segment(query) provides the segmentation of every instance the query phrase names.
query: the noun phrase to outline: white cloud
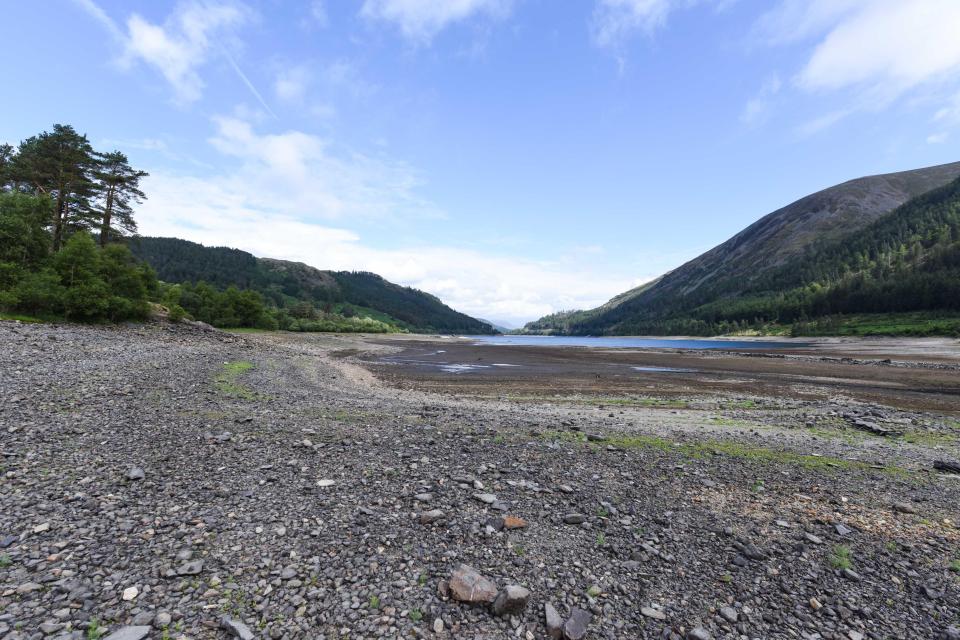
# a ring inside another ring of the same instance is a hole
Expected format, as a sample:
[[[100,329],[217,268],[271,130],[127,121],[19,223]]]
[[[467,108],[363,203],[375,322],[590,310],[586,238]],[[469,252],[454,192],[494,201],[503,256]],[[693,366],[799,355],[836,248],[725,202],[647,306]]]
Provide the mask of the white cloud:
[[[310,7],[310,14],[316,26],[325,27],[329,26],[329,17],[324,0],[312,0]]]
[[[793,44],[814,39],[814,47],[794,79],[798,89],[813,94],[834,93],[846,100],[847,105],[812,121],[802,128],[801,133],[821,130],[858,111],[880,109],[905,96],[935,100],[944,87],[956,86],[960,81],[960,40],[957,36],[957,27],[960,23],[960,1],[949,0],[782,0],[777,7],[757,21],[756,32],[769,44]]]
[[[274,92],[279,99],[288,102],[301,102],[305,96],[308,85],[310,81],[310,75],[305,67],[300,66],[282,70],[278,75],[275,81],[274,88]]]
[[[162,26],[153,24],[138,14],[131,15],[127,22],[127,33],[124,37],[125,51],[122,62],[127,66],[142,62],[153,67],[161,73],[174,90],[176,100],[181,103],[188,103],[196,100],[201,96],[204,83],[197,70],[208,61],[212,49],[221,50],[220,40],[228,36],[232,30],[248,20],[250,13],[243,5],[232,3],[191,3],[180,5]],[[253,87],[234,63],[234,67],[248,86]]]
[[[217,132],[209,141],[221,152],[238,160],[240,165],[236,172],[211,179],[226,190],[231,188],[244,197],[248,206],[295,217],[305,215],[323,219],[379,219],[442,216],[437,209],[417,196],[415,192],[421,181],[414,171],[403,163],[344,150],[338,151],[327,141],[316,136],[293,130],[278,134],[258,134],[248,121],[235,117],[214,118]]]
[[[375,248],[357,232],[345,226],[371,217],[436,215],[436,208],[416,195],[417,180],[412,171],[402,164],[351,153],[335,153],[323,139],[298,131],[261,135],[249,123],[232,116],[215,119],[216,134],[210,141],[225,157],[222,167],[232,158],[239,163],[234,168],[201,178],[153,171],[143,186],[149,197],[136,214],[143,234],[176,236],[208,244],[234,246],[261,256],[298,260],[320,268],[374,271],[393,281],[433,293],[452,306],[469,314],[521,323],[560,309],[595,306],[638,283],[631,277],[611,277],[596,260],[595,248],[583,247],[555,260],[543,261],[494,255],[467,247],[412,244]]]
[[[394,23],[407,38],[421,44],[429,43],[435,35],[451,24],[481,15],[496,19],[505,17],[512,9],[513,0],[365,0],[360,12],[364,18]]]
[[[598,0],[594,10],[591,32],[595,43],[600,46],[617,46],[630,36],[639,31],[649,35],[664,25],[670,12],[679,6],[689,4],[688,0]]]
[[[754,126],[762,123],[768,116],[773,98],[781,91],[782,84],[778,75],[774,74],[765,81],[756,95],[747,102],[741,115],[741,122],[749,126]]]
[[[940,132],[938,133],[929,135],[926,139],[928,144],[941,144],[947,141],[949,137],[949,133],[945,132]]]

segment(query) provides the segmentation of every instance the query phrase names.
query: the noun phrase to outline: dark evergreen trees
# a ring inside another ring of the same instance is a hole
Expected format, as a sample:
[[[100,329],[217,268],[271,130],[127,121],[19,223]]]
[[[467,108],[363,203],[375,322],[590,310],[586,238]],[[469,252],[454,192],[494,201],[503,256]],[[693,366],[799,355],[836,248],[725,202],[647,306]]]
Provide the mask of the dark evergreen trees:
[[[143,201],[146,197],[139,187],[141,179],[148,176],[147,172],[133,169],[129,164],[127,157],[118,150],[109,153],[97,154],[97,162],[93,172],[99,204],[97,210],[100,217],[99,223],[100,245],[105,246],[113,238],[124,235],[134,234],[137,228],[133,215],[132,205]]]

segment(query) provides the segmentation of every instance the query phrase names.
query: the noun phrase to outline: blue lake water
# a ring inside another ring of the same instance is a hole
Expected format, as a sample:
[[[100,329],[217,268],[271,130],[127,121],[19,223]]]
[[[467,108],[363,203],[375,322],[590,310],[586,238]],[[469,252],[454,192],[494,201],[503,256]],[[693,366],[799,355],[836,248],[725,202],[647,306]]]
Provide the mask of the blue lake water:
[[[745,349],[762,350],[805,347],[810,343],[770,340],[703,339],[685,338],[606,337],[546,336],[512,335],[501,335],[497,336],[466,336],[477,343],[510,346],[571,346],[605,348],[658,348],[687,349]]]

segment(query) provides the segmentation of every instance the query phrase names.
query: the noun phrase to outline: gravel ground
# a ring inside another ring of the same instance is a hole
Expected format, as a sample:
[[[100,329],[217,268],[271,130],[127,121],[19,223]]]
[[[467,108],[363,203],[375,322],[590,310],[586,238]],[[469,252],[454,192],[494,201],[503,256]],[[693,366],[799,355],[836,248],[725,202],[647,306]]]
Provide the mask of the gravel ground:
[[[957,526],[960,476],[931,472],[934,459],[957,459],[956,424],[943,415],[907,413],[891,407],[765,400],[748,412],[739,398],[688,403],[682,408],[623,406],[598,408],[578,402],[511,402],[397,388],[359,365],[357,357],[398,350],[358,338],[283,334],[235,336],[188,326],[81,327],[2,323],[0,327],[0,638],[351,638],[441,637],[463,638],[960,638],[960,531]],[[861,434],[846,423],[868,419],[882,425],[909,425],[912,443]]]

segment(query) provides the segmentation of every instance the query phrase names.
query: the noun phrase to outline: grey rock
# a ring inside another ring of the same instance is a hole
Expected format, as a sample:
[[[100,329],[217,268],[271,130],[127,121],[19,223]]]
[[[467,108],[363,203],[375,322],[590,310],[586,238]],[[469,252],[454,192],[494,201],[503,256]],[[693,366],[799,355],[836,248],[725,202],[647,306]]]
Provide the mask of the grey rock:
[[[719,615],[726,620],[731,623],[736,623],[738,619],[739,615],[735,608],[729,606],[725,606],[720,608]]]
[[[712,640],[711,634],[705,629],[701,627],[697,627],[687,632],[687,640]]]
[[[170,625],[172,621],[172,617],[168,612],[162,611],[157,614],[154,619],[154,626],[159,629],[161,629]]]
[[[664,620],[668,617],[661,610],[650,607],[641,607],[641,613],[643,616],[658,620]]]
[[[437,509],[419,513],[419,520],[421,524],[429,524],[444,519],[446,516],[442,510]]]
[[[571,609],[571,614],[563,628],[563,637],[567,640],[582,640],[587,634],[587,628],[592,620],[592,616],[589,612],[575,607]]]
[[[569,513],[563,516],[563,522],[567,524],[581,524],[587,520],[587,516],[583,514],[579,513]]]
[[[200,559],[195,561],[187,562],[180,566],[177,570],[177,575],[183,576],[188,575],[197,575],[201,573],[203,569],[203,563]]]
[[[234,619],[228,616],[223,616],[220,621],[220,625],[222,629],[226,630],[229,634],[242,640],[253,640],[255,636],[248,626],[242,622]]]
[[[508,614],[518,613],[525,608],[530,597],[530,591],[522,586],[514,585],[508,585],[497,596],[492,605],[492,610],[494,615],[501,616]]]
[[[494,503],[498,501],[496,495],[489,493],[476,493],[473,497],[483,503],[492,505]]]
[[[853,530],[841,523],[835,524],[835,530],[837,534],[841,536],[845,536],[853,533]]]
[[[142,640],[148,636],[152,628],[148,626],[124,626],[105,637],[104,640]]]
[[[544,605],[545,626],[547,630],[547,635],[553,640],[560,640],[563,635],[563,631],[564,621],[554,606],[549,602]]]
[[[132,466],[129,470],[127,474],[127,479],[131,481],[137,481],[145,479],[145,473],[143,469],[136,466]]]
[[[912,504],[904,502],[898,502],[893,504],[893,509],[897,512],[905,514],[916,514],[916,509]]]

